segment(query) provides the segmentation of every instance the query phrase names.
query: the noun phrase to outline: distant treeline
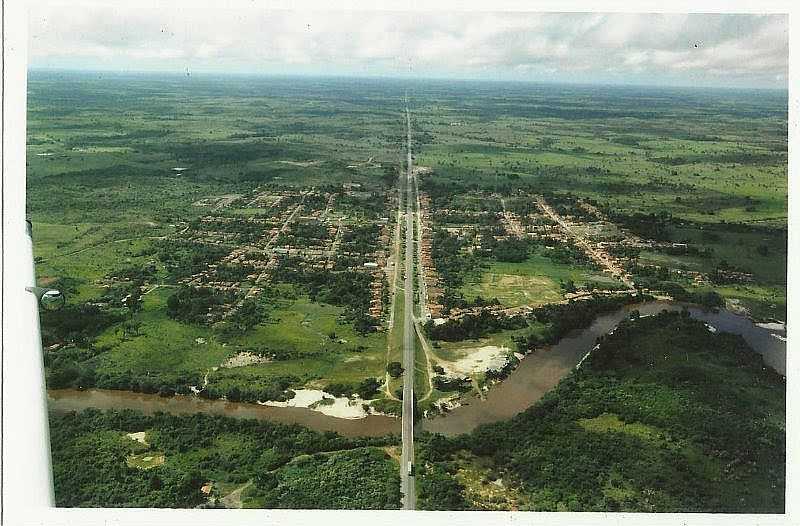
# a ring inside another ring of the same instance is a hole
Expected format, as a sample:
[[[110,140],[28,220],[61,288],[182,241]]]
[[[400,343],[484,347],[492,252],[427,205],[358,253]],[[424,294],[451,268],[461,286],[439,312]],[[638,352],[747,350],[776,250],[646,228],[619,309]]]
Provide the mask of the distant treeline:
[[[759,165],[768,165],[785,164],[787,160],[784,152],[765,153],[741,152],[725,152],[723,153],[668,157],[662,157],[652,158],[649,160],[659,163],[672,166],[697,163],[713,163]]]

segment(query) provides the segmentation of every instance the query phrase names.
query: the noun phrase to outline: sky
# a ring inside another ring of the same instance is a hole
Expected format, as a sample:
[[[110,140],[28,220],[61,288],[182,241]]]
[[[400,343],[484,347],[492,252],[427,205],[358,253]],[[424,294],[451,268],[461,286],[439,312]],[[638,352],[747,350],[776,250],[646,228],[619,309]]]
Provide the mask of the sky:
[[[788,65],[788,15],[538,13],[526,12],[361,12],[273,11],[261,9],[140,9],[134,8],[41,6],[30,11],[28,66],[33,69],[59,69],[254,74],[419,77],[581,83],[786,89]]]

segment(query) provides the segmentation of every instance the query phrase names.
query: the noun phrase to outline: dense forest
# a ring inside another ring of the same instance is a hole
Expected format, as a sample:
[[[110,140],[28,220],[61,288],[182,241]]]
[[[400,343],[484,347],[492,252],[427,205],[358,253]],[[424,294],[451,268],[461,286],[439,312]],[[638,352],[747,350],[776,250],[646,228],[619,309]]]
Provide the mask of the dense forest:
[[[764,367],[761,358],[738,336],[710,331],[703,323],[690,318],[687,312],[664,313],[656,316],[638,318],[635,313],[610,335],[603,337],[589,358],[538,403],[509,421],[481,426],[470,434],[452,438],[429,435],[419,441],[419,504],[426,509],[486,509],[489,505],[463,474],[476,465],[489,466],[483,485],[499,477],[515,498],[507,506],[542,511],[733,512],[782,513],[784,509],[785,462],[785,378]]]
[[[51,438],[57,505],[71,507],[193,507],[206,504],[206,497],[199,489],[210,482],[212,488],[249,484],[244,500],[245,505],[270,507],[319,508],[398,508],[400,503],[398,466],[384,449],[398,443],[397,437],[369,438],[346,438],[332,432],[321,433],[299,426],[198,414],[177,416],[160,413],[150,416],[129,410],[111,411],[86,410],[80,413],[51,414]],[[153,466],[136,465],[136,460],[162,457],[163,463]],[[145,431],[145,444],[125,435]],[[214,488],[210,496],[224,496]]]

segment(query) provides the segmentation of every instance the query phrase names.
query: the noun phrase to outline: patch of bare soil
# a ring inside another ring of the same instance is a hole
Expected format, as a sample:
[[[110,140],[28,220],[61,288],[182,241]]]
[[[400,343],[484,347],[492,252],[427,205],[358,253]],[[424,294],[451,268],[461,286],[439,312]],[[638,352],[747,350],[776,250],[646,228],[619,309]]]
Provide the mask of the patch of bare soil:
[[[226,361],[220,366],[223,368],[234,368],[270,362],[269,358],[246,351],[244,351],[233,356]]]
[[[227,508],[232,509],[238,509],[242,508],[242,495],[244,491],[254,482],[249,481],[233,491],[220,499],[221,503]]]
[[[320,160],[302,161],[279,160],[279,163],[295,166],[302,167],[308,167],[316,165],[320,163]]]
[[[146,431],[140,431],[142,432],[128,433],[126,436],[131,439],[140,443],[146,446],[149,446],[149,444],[146,440]]]

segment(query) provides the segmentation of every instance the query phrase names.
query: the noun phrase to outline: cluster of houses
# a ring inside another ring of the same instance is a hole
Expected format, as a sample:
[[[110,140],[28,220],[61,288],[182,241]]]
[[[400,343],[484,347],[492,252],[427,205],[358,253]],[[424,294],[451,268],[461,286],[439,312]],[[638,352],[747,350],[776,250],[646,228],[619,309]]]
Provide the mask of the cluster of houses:
[[[369,268],[372,276],[371,287],[372,296],[369,313],[373,318],[382,318],[386,305],[384,305],[385,287],[387,286],[386,273],[388,258],[388,248],[391,238],[388,226],[388,218],[383,218],[379,237],[378,238],[377,249],[374,254],[375,261],[365,262],[365,267]]]
[[[682,248],[680,243],[659,242],[641,238],[620,228],[608,220],[604,213],[591,203],[579,199],[574,202],[574,206],[584,213],[561,214],[542,196],[533,196],[537,208],[526,215],[520,215],[504,206],[500,212],[472,212],[475,216],[475,223],[460,224],[468,211],[452,210],[437,210],[435,219],[447,230],[454,235],[472,237],[472,244],[467,250],[481,249],[482,238],[491,235],[496,241],[527,238],[545,240],[578,248],[603,271],[626,286],[629,292],[634,288],[633,278],[628,269],[632,261],[616,248],[629,247],[641,249]],[[428,290],[429,309],[433,318],[441,318],[441,306],[435,305],[435,300],[442,292],[437,286],[435,265],[431,258],[430,229],[425,227],[422,238],[423,257],[422,262],[423,273]],[[456,318],[482,310],[495,311],[499,314],[512,315],[522,308],[509,309],[498,305],[451,310],[447,317]],[[503,231],[500,235],[480,226],[480,215],[496,213],[497,222],[503,226]],[[700,283],[708,282],[708,276],[696,271],[683,270],[672,270],[676,274]],[[753,277],[747,274],[731,270],[726,272],[724,278],[739,282],[745,282]],[[428,213],[429,203],[424,194],[421,198],[423,223],[426,227],[431,223]],[[447,217],[452,214],[457,214],[460,220],[450,224]],[[503,201],[498,194],[491,197]]]
[[[430,199],[426,193],[419,193],[420,227],[420,257],[421,267],[420,271],[423,285],[422,289],[424,304],[428,315],[432,318],[441,318],[443,311],[443,307],[440,302],[443,291],[441,287],[432,256],[432,233],[430,213]]]
[[[506,231],[509,235],[518,238],[522,238],[526,236],[526,230],[521,223],[517,214],[509,210],[504,209],[501,215],[502,221]]]
[[[603,242],[596,242],[586,236],[576,232],[569,218],[563,218],[547,203],[543,197],[538,196],[536,202],[541,211],[560,227],[562,234],[560,241],[565,242],[571,242],[578,247],[593,261],[601,268],[609,274],[623,283],[629,288],[633,288],[633,280],[620,260],[608,252]]]
[[[297,270],[308,269],[334,272],[337,258],[341,256],[367,259],[366,263],[350,270],[369,273],[373,278],[370,285],[372,298],[369,315],[381,319],[384,309],[383,300],[385,283],[383,268],[386,264],[389,235],[384,223],[373,253],[367,254],[354,253],[341,249],[341,239],[347,228],[342,215],[333,214],[337,194],[310,190],[300,192],[255,190],[252,194],[225,203],[225,207],[262,208],[265,213],[257,215],[207,215],[199,221],[199,227],[188,228],[181,233],[181,240],[231,247],[231,251],[217,263],[208,265],[205,269],[181,280],[183,284],[196,287],[209,287],[219,291],[235,292],[237,299],[233,304],[226,305],[218,312],[208,313],[210,321],[227,318],[247,299],[260,295],[269,283],[274,270],[290,261]],[[302,244],[296,244],[293,233],[300,223],[324,225],[323,237],[302,237]],[[237,282],[218,276],[218,268],[244,267],[248,273]],[[242,230],[256,233],[245,243],[240,242]],[[254,227],[245,229],[232,226],[244,224]],[[316,206],[310,203],[324,203],[324,206]]]

